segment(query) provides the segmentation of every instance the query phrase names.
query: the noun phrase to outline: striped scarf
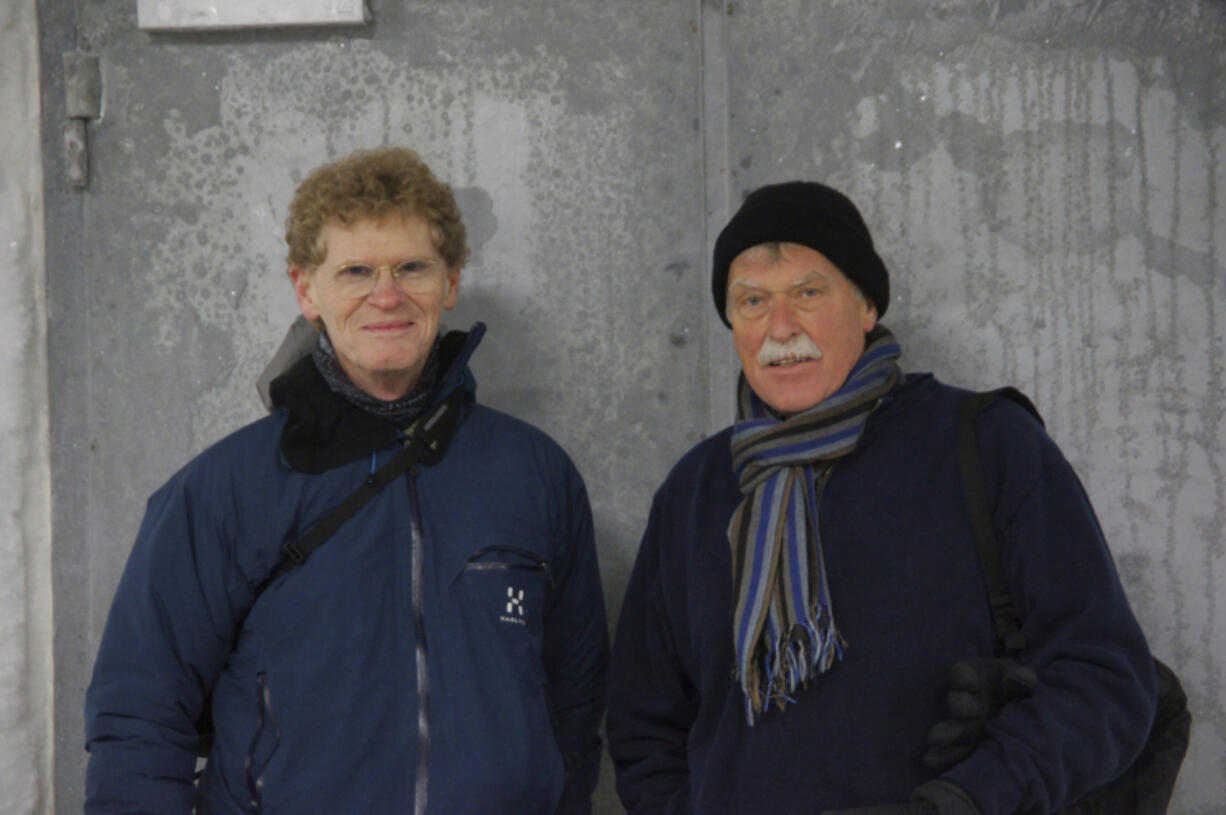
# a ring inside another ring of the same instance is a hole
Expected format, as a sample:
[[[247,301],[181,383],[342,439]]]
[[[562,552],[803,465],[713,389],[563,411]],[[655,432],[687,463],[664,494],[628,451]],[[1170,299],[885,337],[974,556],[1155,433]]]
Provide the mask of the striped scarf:
[[[836,459],[853,451],[871,412],[898,381],[901,350],[892,333],[880,323],[867,337],[866,348],[840,389],[816,406],[782,420],[752,391],[742,373],[738,385],[738,418],[731,437],[733,465],[743,497],[727,528],[732,549],[735,608],[733,622],[737,662],[735,674],[742,686],[749,725],[774,701],[782,711],[791,694],[842,657],[844,642],[834,622],[818,526],[818,508],[822,489]]]

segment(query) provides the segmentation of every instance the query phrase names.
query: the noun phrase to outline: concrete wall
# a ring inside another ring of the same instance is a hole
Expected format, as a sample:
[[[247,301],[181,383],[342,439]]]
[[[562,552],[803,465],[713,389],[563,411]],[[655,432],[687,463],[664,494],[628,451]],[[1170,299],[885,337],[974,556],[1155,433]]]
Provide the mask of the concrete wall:
[[[103,57],[105,113],[90,129],[92,181],[84,194],[67,187],[54,137],[46,137],[52,453],[55,517],[57,799],[64,813],[79,810],[83,767],[80,702],[108,604],[149,492],[202,447],[261,412],[253,384],[296,311],[283,268],[282,225],[289,193],[308,168],[357,148],[386,142],[411,145],[459,189],[475,244],[452,325],[483,319],[491,329],[475,364],[482,399],[542,425],[570,451],[590,484],[610,611],[615,619],[652,491],[681,451],[731,418],[733,354],[706,292],[710,241],[747,188],[796,176],[826,179],[859,201],[893,273],[895,295],[887,321],[904,342],[904,366],[972,387],[1013,382],[1030,392],[1088,485],[1153,648],[1185,677],[1197,721],[1174,812],[1220,813],[1226,761],[1226,635],[1219,606],[1226,538],[1223,374],[1226,151],[1226,6],[1219,2],[933,2],[558,2],[372,2],[375,25],[358,29],[179,34],[137,32],[133,4],[42,2],[45,128],[62,116],[60,52],[82,47]],[[606,777],[598,812],[619,812]]]
[[[0,287],[5,293],[0,299],[0,815],[30,815],[52,811],[52,664],[51,631],[52,617],[50,464],[47,407],[46,302],[43,244],[43,196],[40,151],[38,31],[34,0],[18,0],[0,5],[0,106],[6,122],[0,130]]]

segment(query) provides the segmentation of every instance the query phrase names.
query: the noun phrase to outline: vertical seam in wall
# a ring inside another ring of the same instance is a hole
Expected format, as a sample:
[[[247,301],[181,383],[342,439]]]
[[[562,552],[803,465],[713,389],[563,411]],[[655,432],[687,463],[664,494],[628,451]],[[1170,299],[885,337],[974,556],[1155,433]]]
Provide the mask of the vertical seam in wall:
[[[701,98],[701,136],[703,160],[705,225],[703,247],[703,273],[700,277],[700,299],[705,337],[703,363],[705,374],[707,399],[706,434],[714,433],[729,421],[724,408],[729,396],[725,394],[722,379],[714,375],[712,351],[724,346],[726,330],[718,316],[707,306],[710,275],[710,247],[729,215],[729,187],[728,144],[729,140],[727,46],[727,0],[698,0],[700,8],[702,93]]]
[[[92,328],[93,305],[97,302],[94,290],[96,277],[86,265],[86,243],[89,226],[89,193],[93,175],[91,142],[96,135],[90,121],[85,122],[86,155],[86,186],[68,193],[77,197],[76,215],[80,219],[74,252],[80,260],[81,279],[86,292],[83,313],[85,343],[84,378],[83,389],[86,408],[82,423],[84,434],[74,445],[80,452],[80,459],[84,464],[84,491],[86,502],[84,509],[84,548],[88,558],[86,577],[87,601],[85,612],[90,639],[101,636],[101,621],[95,618],[96,598],[96,548],[93,544],[94,517],[93,461],[94,417],[92,392],[94,381],[94,350],[91,339],[94,335]],[[83,20],[82,0],[76,0],[73,5],[72,31],[70,47],[75,51],[81,51]],[[63,82],[66,89],[67,78],[63,77]]]
[[[54,590],[52,476],[50,409],[51,372],[49,362],[49,286],[46,246],[47,193],[45,188],[42,109],[43,69],[41,58],[42,31],[37,0],[29,0],[25,7],[30,16],[32,34],[29,71],[33,80],[30,143],[34,146],[33,166],[28,170],[31,188],[29,239],[39,261],[29,269],[36,278],[36,305],[34,310],[36,361],[26,363],[36,368],[29,398],[36,403],[40,415],[34,445],[37,466],[32,467],[27,489],[38,496],[30,498],[38,517],[28,524],[36,528],[33,535],[34,553],[27,549],[27,574],[28,588],[26,609],[31,661],[40,660],[36,666],[28,665],[30,700],[38,706],[35,726],[39,732],[35,762],[38,772],[39,811],[48,815],[55,812],[56,686],[56,655],[54,647],[55,600]]]
[[[82,0],[72,0],[66,14],[49,13],[51,31],[40,30],[40,43],[48,38],[58,46],[44,67],[40,85],[52,84],[52,109],[59,121],[44,121],[52,136],[50,143],[58,158],[51,161],[52,173],[44,175],[47,195],[58,199],[57,216],[74,234],[56,236],[56,262],[67,262],[74,272],[57,274],[48,267],[48,392],[49,436],[52,441],[53,637],[54,665],[52,785],[53,804],[57,809],[79,807],[84,799],[83,783],[85,766],[83,701],[92,666],[100,624],[95,615],[98,551],[93,544],[93,456],[90,449],[94,418],[92,393],[95,373],[91,306],[101,282],[85,256],[88,188],[78,190],[68,181],[62,128],[68,123],[62,53],[91,45],[82,21],[86,10]],[[52,409],[51,348],[55,315],[51,310],[52,289],[58,289],[61,320],[67,314],[79,321],[72,340],[59,343],[58,354],[79,355],[80,367],[72,366],[82,381],[67,394],[79,398],[80,414],[73,417],[74,406],[65,406],[65,387],[58,388],[59,405]],[[64,535],[64,552],[81,557],[81,566],[57,565],[55,495],[57,456],[61,474],[79,471],[79,475],[66,475],[68,482],[59,500],[77,501],[77,505],[64,511],[58,530]],[[56,588],[80,590],[79,600],[62,603]],[[65,626],[79,627],[79,633],[70,636],[62,631]],[[44,4],[53,5],[55,0],[37,0],[40,15]],[[86,140],[94,138],[90,122],[86,122]],[[47,256],[50,263],[52,238],[47,236]],[[49,425],[59,418],[59,428]]]

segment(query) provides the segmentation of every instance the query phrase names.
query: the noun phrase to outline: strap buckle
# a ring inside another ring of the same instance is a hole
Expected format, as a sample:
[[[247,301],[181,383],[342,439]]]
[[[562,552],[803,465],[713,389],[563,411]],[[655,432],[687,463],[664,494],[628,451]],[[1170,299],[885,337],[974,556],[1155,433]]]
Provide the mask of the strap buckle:
[[[300,565],[306,560],[306,554],[301,551],[297,545],[297,541],[290,541],[283,546],[282,550],[289,559],[293,561],[296,565]]]

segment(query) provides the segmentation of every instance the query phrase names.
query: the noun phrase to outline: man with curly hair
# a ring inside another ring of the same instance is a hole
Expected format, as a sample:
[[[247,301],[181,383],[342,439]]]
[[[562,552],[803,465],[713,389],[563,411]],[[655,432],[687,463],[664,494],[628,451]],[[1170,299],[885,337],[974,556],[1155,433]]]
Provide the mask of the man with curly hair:
[[[302,314],[320,330],[315,347],[271,384],[272,414],[238,431],[195,458],[153,495],[111,608],[86,701],[88,813],[404,812],[409,813],[585,813],[597,779],[608,645],[589,505],[582,480],[565,453],[540,430],[475,402],[475,383],[467,365],[485,327],[440,335],[441,313],[457,304],[466,233],[452,191],[410,150],[389,148],[358,154],[315,171],[297,189],[288,218],[289,274]],[[208,755],[195,784],[197,752]]]

